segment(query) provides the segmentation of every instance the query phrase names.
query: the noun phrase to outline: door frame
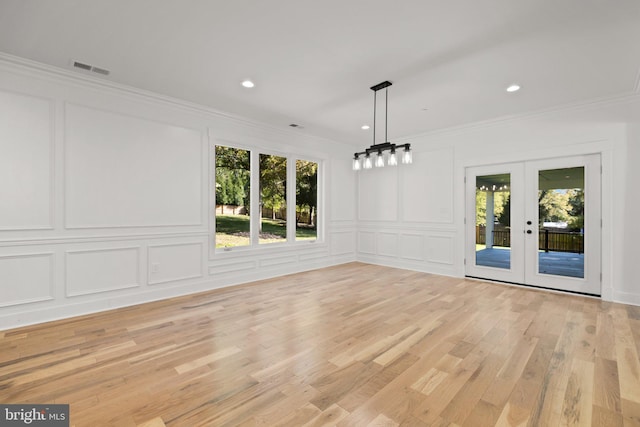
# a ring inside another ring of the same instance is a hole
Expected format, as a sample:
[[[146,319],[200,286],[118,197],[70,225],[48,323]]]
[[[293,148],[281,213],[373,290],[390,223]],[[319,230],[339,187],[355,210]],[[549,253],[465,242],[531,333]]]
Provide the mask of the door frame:
[[[584,167],[585,210],[584,215],[584,271],[583,278],[576,278],[539,273],[538,256],[534,263],[525,263],[525,282],[529,285],[591,295],[600,296],[602,291],[602,264],[601,247],[602,223],[601,170],[601,157],[597,154],[592,154],[531,161],[526,162],[525,170],[527,187],[526,193],[538,192],[538,170],[561,169],[569,167]],[[531,229],[535,238],[526,239],[527,253],[538,253],[538,235],[539,231],[538,206],[536,202],[526,207],[525,212],[533,214]],[[532,203],[532,199],[527,199],[525,203]]]
[[[500,281],[528,286],[600,296],[604,292],[603,281],[603,243],[602,180],[602,153],[562,156],[546,159],[536,159],[477,166],[468,165],[464,169],[465,182],[464,195],[465,204],[464,263],[464,275],[469,277]],[[537,198],[524,195],[538,194],[538,171],[571,167],[585,166],[585,200],[589,194],[590,215],[585,212],[585,241],[584,278],[574,278],[538,273],[538,209]],[[488,267],[476,265],[476,220],[476,189],[475,176],[511,173],[511,244],[510,253],[511,261],[509,269]],[[525,216],[532,222],[531,226],[525,225]],[[526,235],[525,227],[533,233]]]

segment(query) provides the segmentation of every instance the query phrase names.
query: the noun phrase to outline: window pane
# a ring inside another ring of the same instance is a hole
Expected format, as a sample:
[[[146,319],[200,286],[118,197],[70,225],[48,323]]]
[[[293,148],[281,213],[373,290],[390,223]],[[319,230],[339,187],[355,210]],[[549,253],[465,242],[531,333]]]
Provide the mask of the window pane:
[[[302,160],[296,160],[296,240],[317,240],[317,220],[318,214],[317,207],[317,180],[318,164],[314,162]]]
[[[286,231],[286,215],[287,211],[286,200],[286,179],[287,173],[286,158],[272,155],[260,154],[260,177],[259,181],[260,189],[260,195],[261,215],[259,239],[259,244],[286,242],[287,236]]]
[[[250,245],[250,151],[222,146],[215,146],[216,201],[216,248],[244,246]]]
[[[511,185],[510,181],[511,175],[507,174],[476,176],[476,265],[506,269],[510,269],[511,265],[510,260],[511,250],[510,243],[511,239],[510,228],[510,191]]]
[[[547,170],[539,170],[538,205],[539,213],[538,268],[539,274],[547,274],[580,278],[584,278],[584,240],[585,236],[584,219],[584,167]]]

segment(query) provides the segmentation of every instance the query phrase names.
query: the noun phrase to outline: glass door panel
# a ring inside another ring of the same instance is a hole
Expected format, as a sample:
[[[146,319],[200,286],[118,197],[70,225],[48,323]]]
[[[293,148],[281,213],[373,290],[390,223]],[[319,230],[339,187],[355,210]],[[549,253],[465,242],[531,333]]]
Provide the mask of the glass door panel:
[[[511,269],[510,191],[511,185],[511,174],[505,172],[504,174],[476,176],[475,203],[476,244],[475,265],[506,269]]]
[[[538,273],[545,274],[580,278],[584,278],[584,240],[585,236],[584,219],[584,167],[538,170]]]
[[[467,168],[466,173],[466,233],[468,240],[465,250],[466,275],[470,276],[517,283],[522,283],[524,279],[523,249],[524,243],[524,230],[521,223],[518,219],[524,216],[523,186],[524,182],[524,168],[522,163]]]

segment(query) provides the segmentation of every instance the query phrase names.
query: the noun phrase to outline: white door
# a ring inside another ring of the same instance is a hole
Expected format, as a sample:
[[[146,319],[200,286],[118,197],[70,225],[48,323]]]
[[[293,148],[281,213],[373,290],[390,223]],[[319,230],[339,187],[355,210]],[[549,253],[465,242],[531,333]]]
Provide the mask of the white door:
[[[467,168],[466,174],[466,276],[476,277],[595,295],[600,295],[601,269],[600,155],[586,155],[572,157]]]

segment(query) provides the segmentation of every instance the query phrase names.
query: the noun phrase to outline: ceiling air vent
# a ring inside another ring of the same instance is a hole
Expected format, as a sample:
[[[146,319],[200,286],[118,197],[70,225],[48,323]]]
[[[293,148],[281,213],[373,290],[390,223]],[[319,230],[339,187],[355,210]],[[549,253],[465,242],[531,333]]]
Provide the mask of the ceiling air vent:
[[[86,64],[76,61],[74,61],[73,64],[74,67],[89,71],[91,71],[91,65]]]
[[[77,61],[73,61],[73,67],[92,72],[106,76],[110,74],[110,71],[106,69],[98,67],[88,64]]]
[[[93,66],[91,70],[92,71],[99,74],[105,75],[105,76],[110,74],[110,71],[105,69]]]

